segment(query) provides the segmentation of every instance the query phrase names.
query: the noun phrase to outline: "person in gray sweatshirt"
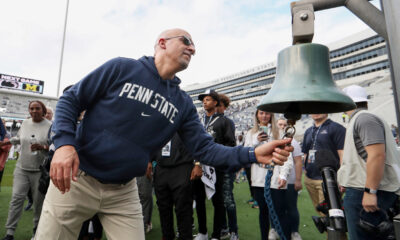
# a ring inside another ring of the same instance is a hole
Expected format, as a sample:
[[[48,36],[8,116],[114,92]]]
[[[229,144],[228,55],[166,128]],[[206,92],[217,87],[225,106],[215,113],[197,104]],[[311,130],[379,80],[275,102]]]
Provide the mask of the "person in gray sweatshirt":
[[[7,230],[4,240],[14,240],[13,236],[22,213],[24,201],[29,189],[32,189],[33,196],[34,214],[33,222],[34,226],[33,232],[35,233],[40,217],[44,196],[38,190],[39,179],[41,174],[39,168],[47,154],[48,149],[47,140],[47,134],[52,123],[43,117],[46,115],[46,107],[41,101],[33,101],[29,103],[29,111],[31,118],[24,120],[19,131],[16,136],[7,141],[1,143],[0,145],[14,144],[12,145],[21,144],[21,154],[14,171],[13,188],[12,197],[10,203],[7,221],[5,226]]]

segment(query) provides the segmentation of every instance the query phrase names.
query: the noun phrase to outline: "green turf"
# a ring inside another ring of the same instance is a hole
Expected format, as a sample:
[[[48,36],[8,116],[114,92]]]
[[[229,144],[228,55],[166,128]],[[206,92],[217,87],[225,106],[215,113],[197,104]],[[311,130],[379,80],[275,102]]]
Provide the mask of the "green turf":
[[[235,199],[237,206],[237,212],[240,240],[255,240],[260,239],[260,235],[258,219],[258,209],[253,209],[246,203],[249,198],[249,190],[247,181],[237,184],[235,182],[234,193]],[[311,215],[316,215],[316,213],[312,206],[311,201],[306,190],[304,188],[300,194],[298,200],[298,206],[300,213],[300,234],[304,240],[311,240],[326,239],[326,234],[320,234],[316,229],[311,219]],[[7,218],[9,202],[11,197],[12,189],[12,174],[16,161],[8,161],[5,167],[5,170],[1,184],[0,201],[0,239],[5,235],[5,230],[4,226]],[[15,240],[29,240],[32,233],[32,219],[33,211],[23,212],[23,213],[15,234]],[[159,215],[154,199],[154,206],[152,221],[153,225],[153,229],[150,233],[146,234],[146,239],[151,240],[161,240],[161,232],[159,219]],[[210,235],[212,230],[212,226],[213,210],[211,201],[207,201],[207,225]],[[194,217],[197,225],[196,213]]]

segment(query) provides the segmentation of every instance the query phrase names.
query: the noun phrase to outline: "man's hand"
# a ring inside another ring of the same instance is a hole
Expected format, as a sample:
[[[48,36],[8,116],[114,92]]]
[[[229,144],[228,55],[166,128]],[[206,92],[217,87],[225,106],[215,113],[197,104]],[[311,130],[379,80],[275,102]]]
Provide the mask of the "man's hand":
[[[146,172],[146,177],[150,180],[152,179],[152,175],[153,171],[152,163],[150,162],[149,161],[148,166]]]
[[[74,146],[69,145],[65,145],[57,149],[54,154],[51,164],[50,171],[50,177],[53,183],[63,194],[69,191],[70,189],[71,175],[73,181],[77,181],[77,175],[79,168],[79,158]]]
[[[281,189],[285,187],[287,182],[286,180],[278,178],[278,185],[279,183],[278,189]]]
[[[302,185],[301,180],[296,180],[294,186],[294,188],[297,192],[298,191],[302,189]]]
[[[378,210],[379,210],[377,203],[377,196],[374,194],[372,194],[364,192],[363,198],[362,201],[362,205],[363,207],[366,212],[374,212]]]
[[[195,180],[200,178],[201,177],[202,177],[203,172],[201,166],[195,165],[192,170],[190,180]]]
[[[274,163],[279,165],[283,165],[283,163],[288,160],[287,159],[290,154],[293,150],[293,146],[287,146],[288,143],[289,145],[292,139],[285,139],[281,140],[276,140],[260,145],[259,146],[255,148],[255,155],[258,163],[265,164],[269,164]]]
[[[10,145],[11,144],[10,141],[6,140],[8,141],[5,140],[4,141],[0,141],[0,147],[7,145]]]

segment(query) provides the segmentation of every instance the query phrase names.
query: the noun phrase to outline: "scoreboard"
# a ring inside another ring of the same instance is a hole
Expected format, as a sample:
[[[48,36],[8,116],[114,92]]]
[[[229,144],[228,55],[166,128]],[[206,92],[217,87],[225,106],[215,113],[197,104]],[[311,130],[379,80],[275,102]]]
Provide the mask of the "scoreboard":
[[[44,81],[27,78],[9,75],[4,74],[0,73],[0,88],[4,88],[18,90],[27,92],[43,94],[44,82]]]

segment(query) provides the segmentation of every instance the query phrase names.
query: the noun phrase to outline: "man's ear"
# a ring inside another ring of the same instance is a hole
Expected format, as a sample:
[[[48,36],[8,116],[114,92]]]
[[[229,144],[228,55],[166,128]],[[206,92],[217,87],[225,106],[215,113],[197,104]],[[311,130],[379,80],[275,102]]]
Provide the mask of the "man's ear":
[[[218,104],[218,101],[214,100],[212,101],[216,104],[213,105],[216,107],[220,106]]]
[[[158,41],[158,43],[157,43],[160,48],[165,49],[166,49],[166,40],[164,38],[160,38]]]

